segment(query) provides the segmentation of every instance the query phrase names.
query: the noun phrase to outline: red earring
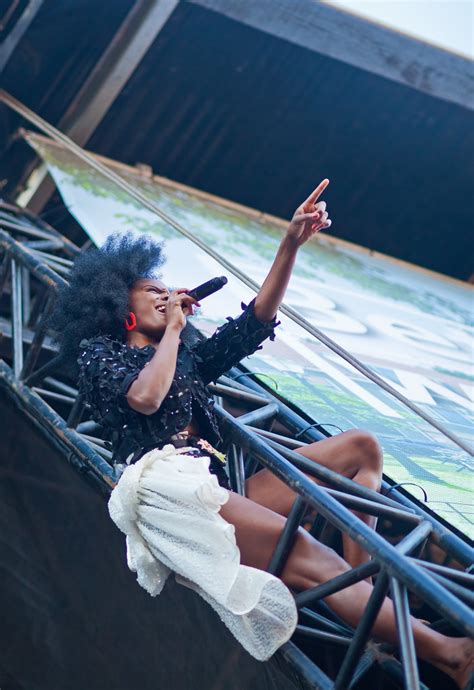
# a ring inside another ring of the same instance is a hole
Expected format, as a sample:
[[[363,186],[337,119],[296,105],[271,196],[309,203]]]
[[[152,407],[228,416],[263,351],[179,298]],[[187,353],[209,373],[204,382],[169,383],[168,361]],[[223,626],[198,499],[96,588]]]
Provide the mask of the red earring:
[[[125,319],[125,327],[128,331],[132,331],[136,328],[137,324],[136,316],[134,312],[129,312],[129,316]]]

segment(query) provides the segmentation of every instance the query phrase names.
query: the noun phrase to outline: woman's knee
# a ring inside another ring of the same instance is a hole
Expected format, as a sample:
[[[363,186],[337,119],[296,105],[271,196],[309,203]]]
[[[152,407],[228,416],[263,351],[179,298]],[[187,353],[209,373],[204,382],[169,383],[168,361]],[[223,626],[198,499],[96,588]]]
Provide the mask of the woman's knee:
[[[379,442],[375,436],[369,432],[364,430],[355,429],[346,432],[347,438],[351,448],[351,453],[357,455],[361,468],[372,470],[381,476],[383,464],[383,452]]]

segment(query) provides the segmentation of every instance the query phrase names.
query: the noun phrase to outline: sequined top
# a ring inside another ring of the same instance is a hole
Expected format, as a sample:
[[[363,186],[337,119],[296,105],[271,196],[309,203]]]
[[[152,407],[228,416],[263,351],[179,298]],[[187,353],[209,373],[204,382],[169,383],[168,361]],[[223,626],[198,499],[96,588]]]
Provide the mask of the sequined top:
[[[105,428],[112,445],[114,463],[121,464],[132,453],[144,448],[149,449],[163,445],[173,435],[187,427],[193,418],[197,423],[203,436],[216,446],[221,440],[217,418],[213,408],[214,403],[205,384],[215,380],[244,357],[256,351],[267,337],[274,339],[274,327],[279,324],[274,319],[266,324],[259,321],[254,314],[254,300],[247,306],[242,303],[243,313],[235,319],[227,317],[227,323],[219,327],[211,337],[190,345],[182,341],[179,346],[175,374],[167,395],[156,412],[150,415],[139,413],[130,407],[126,398],[129,388],[155,353],[155,349],[151,344],[144,347],[131,347],[106,335],[99,335],[93,338],[81,341],[79,360],[79,390],[84,396],[91,409],[93,419]]]

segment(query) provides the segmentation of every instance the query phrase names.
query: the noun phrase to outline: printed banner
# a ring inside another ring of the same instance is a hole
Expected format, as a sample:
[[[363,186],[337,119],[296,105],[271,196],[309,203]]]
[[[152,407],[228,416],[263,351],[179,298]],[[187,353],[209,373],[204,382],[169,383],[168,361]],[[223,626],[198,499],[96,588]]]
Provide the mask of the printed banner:
[[[420,407],[460,437],[472,443],[473,430],[472,419],[474,393],[472,308],[474,292],[470,286],[320,234],[301,249],[285,301]],[[376,434],[384,448],[385,473],[421,500],[425,489],[429,507],[463,532],[472,536],[474,515],[471,498],[474,468],[472,458],[455,444],[361,374],[287,318],[283,318],[275,339],[243,363],[261,376],[263,381],[304,410],[333,434],[352,428],[364,428]],[[125,192],[64,149],[35,135],[27,137],[46,163],[68,209],[99,247],[109,233],[131,229],[164,239],[167,261],[161,273],[168,286],[191,287],[225,272],[214,259],[138,203]],[[261,284],[275,254],[285,226],[283,222],[140,171],[108,161],[111,166],[168,214]],[[229,274],[228,286],[206,301],[194,323],[205,333],[211,333],[227,316],[239,314],[241,301],[248,302],[254,293]],[[337,209],[332,208],[333,225],[337,225]]]

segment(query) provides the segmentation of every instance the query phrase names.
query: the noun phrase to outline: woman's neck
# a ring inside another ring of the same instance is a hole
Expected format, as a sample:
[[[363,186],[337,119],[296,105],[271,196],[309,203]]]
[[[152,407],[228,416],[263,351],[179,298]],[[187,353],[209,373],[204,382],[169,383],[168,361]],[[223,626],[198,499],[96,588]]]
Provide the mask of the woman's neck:
[[[143,333],[137,332],[132,332],[127,335],[126,343],[130,347],[136,347],[141,348],[150,345],[157,347],[161,339],[151,338]]]

